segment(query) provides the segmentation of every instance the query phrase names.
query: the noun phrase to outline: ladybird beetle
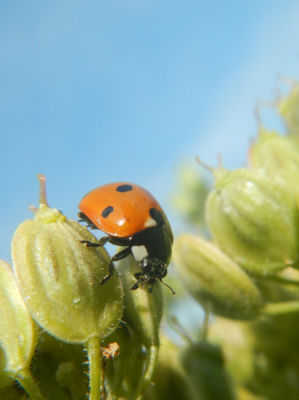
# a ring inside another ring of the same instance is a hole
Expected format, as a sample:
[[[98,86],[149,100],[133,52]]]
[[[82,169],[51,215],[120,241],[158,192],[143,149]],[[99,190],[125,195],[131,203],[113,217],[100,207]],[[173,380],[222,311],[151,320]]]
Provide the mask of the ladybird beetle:
[[[110,259],[108,274],[101,280],[100,284],[106,283],[114,274],[114,261],[118,261],[132,254],[135,259],[139,263],[141,271],[134,274],[137,281],[130,290],[138,289],[139,284],[146,283],[151,287],[147,290],[151,293],[156,282],[160,281],[175,294],[171,287],[161,280],[167,275],[167,269],[171,258],[173,239],[173,234],[166,215],[157,201],[147,190],[135,184],[122,182],[105,184],[88,193],[81,201],[78,207],[80,211],[78,215],[81,220],[86,222],[91,229],[99,229],[108,235],[101,238],[98,243],[92,243],[88,241],[81,241],[89,247],[95,247],[102,246],[108,242],[112,244],[125,247]]]

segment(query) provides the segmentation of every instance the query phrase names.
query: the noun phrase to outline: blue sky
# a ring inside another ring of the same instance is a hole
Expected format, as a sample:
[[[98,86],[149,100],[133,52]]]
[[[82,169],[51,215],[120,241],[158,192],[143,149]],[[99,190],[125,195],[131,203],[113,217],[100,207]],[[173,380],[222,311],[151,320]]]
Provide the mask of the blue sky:
[[[130,181],[144,186],[155,195],[173,219],[177,218],[171,208],[169,199],[175,185],[178,167],[183,160],[193,160],[196,154],[212,165],[216,165],[216,154],[220,152],[227,167],[234,168],[245,164],[247,146],[256,132],[256,123],[253,112],[258,100],[272,100],[279,86],[278,73],[297,79],[299,62],[299,4],[297,0],[203,1],[120,0],[98,1],[27,1],[1,0],[0,5],[0,156],[1,208],[0,258],[10,261],[10,240],[18,224],[31,216],[27,204],[38,205],[38,183],[35,175],[42,173],[47,176],[49,204],[61,210],[69,217],[76,218],[77,205],[86,192],[99,185],[113,181]]]

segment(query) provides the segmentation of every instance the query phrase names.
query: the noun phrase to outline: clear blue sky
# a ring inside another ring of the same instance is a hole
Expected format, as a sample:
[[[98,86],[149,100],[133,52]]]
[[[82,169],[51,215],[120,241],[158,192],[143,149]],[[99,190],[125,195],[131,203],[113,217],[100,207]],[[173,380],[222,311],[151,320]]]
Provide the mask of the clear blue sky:
[[[26,204],[38,205],[38,183],[35,175],[42,173],[48,177],[48,202],[72,218],[76,218],[77,204],[86,192],[99,185],[113,181],[124,180],[140,184],[149,189],[159,200],[167,211],[170,207],[168,201],[181,160],[192,159],[197,155],[215,166],[217,153],[221,152],[226,166],[235,167],[245,164],[247,144],[257,131],[253,111],[258,99],[272,99],[279,84],[277,77],[278,73],[297,78],[299,63],[299,4],[297,0],[280,1],[270,0],[188,1],[139,0],[79,1],[27,1],[1,0],[0,5],[0,180],[1,184],[0,209],[1,217],[0,258],[10,261],[10,241],[17,224],[32,216]]]

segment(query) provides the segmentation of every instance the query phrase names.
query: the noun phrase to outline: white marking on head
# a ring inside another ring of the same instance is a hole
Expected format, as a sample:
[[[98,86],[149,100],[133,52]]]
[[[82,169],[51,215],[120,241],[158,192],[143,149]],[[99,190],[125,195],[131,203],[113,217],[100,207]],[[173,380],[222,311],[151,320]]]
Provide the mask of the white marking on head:
[[[139,261],[148,256],[148,253],[146,247],[142,245],[138,246],[132,246],[131,250],[134,257],[136,261]]]
[[[153,218],[149,217],[145,223],[144,226],[147,227],[152,227],[157,226],[157,223]]]

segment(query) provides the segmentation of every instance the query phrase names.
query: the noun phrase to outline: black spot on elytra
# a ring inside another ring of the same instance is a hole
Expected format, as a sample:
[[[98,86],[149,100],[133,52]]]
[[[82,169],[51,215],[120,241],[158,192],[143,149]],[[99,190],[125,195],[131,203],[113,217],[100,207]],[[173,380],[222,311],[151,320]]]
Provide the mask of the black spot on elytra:
[[[122,192],[125,192],[133,190],[133,189],[132,185],[126,184],[125,184],[118,186],[116,189],[116,191],[124,193]]]
[[[112,206],[109,206],[107,207],[103,210],[101,214],[103,216],[101,217],[107,218],[113,211],[114,210]]]
[[[164,219],[162,214],[160,210],[157,210],[156,208],[152,208],[149,210],[150,216],[150,217],[156,221],[158,226],[162,226],[164,223]]]

